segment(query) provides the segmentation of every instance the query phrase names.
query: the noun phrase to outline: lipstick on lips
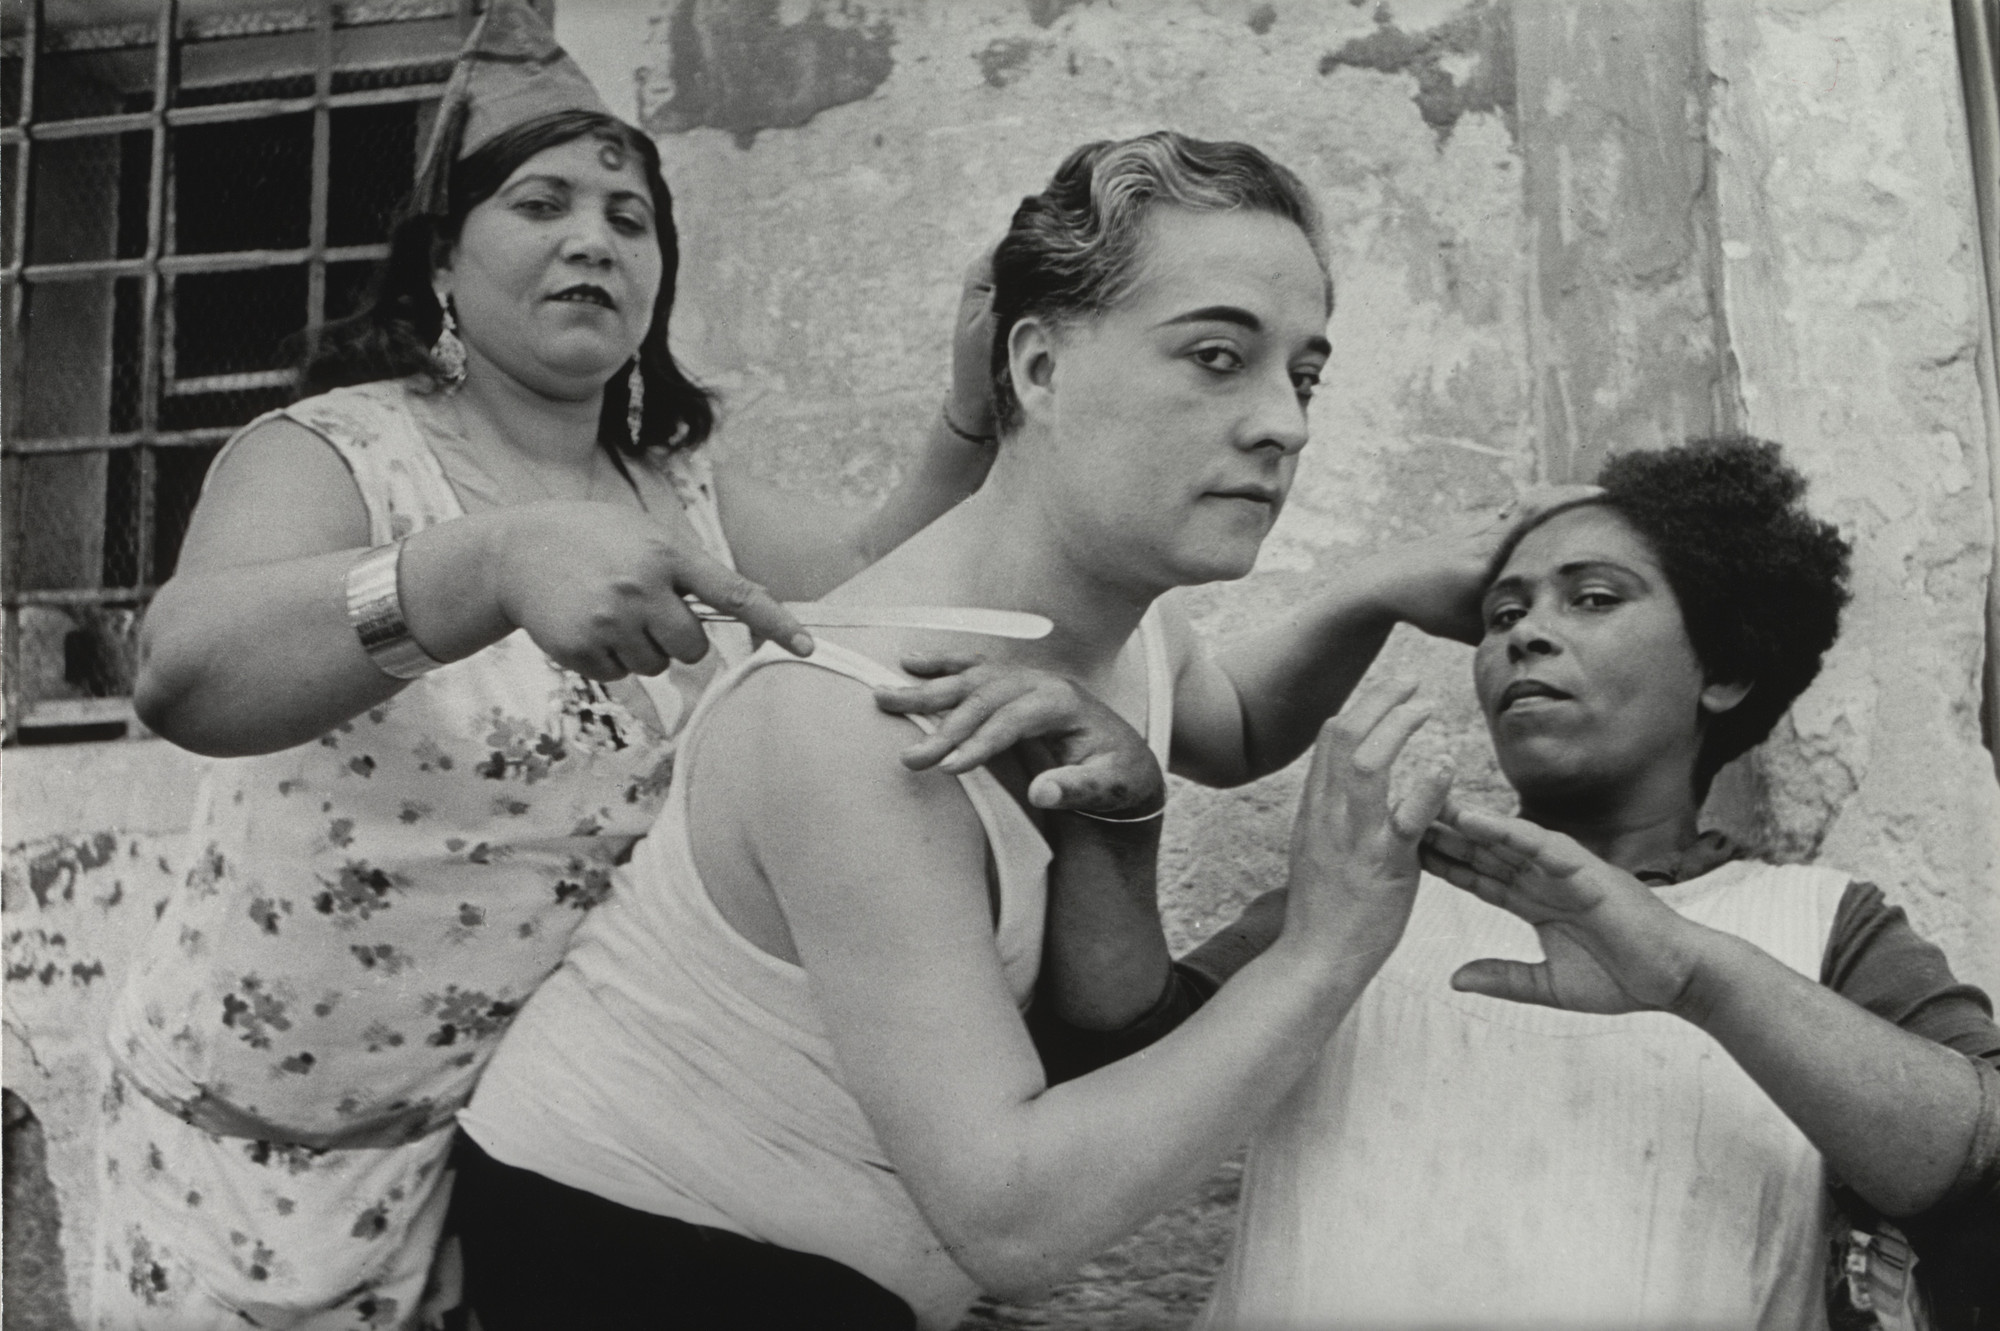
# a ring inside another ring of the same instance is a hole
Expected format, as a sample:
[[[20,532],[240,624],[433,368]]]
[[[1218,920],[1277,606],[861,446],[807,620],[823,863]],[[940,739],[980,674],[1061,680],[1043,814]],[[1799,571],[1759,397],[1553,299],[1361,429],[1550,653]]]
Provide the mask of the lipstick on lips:
[[[615,312],[617,308],[616,301],[607,290],[594,284],[580,283],[562,289],[552,294],[548,299],[559,302],[593,304]]]

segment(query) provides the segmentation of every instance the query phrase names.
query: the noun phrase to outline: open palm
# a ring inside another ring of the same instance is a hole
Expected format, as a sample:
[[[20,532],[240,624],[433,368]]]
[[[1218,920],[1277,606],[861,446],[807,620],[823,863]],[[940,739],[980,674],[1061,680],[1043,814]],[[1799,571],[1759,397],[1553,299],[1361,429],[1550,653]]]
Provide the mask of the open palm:
[[[1451,806],[1426,834],[1421,853],[1426,870],[1535,926],[1545,960],[1533,963],[1486,958],[1470,962],[1453,976],[1454,988],[1504,999],[1590,1013],[1609,1014],[1674,1008],[1685,995],[1693,972],[1691,934],[1696,927],[1661,902],[1644,883],[1587,851],[1571,838],[1522,820]]]

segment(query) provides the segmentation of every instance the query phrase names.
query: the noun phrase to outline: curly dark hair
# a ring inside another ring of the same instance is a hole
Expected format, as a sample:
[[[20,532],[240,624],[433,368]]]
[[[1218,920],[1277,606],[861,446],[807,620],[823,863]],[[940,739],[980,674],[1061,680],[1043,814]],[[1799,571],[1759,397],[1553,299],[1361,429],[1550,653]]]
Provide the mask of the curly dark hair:
[[[1008,346],[1011,330],[1022,317],[1036,316],[1059,323],[1094,314],[1115,304],[1136,278],[1146,216],[1156,203],[1205,212],[1259,211],[1291,221],[1306,235],[1324,276],[1327,266],[1317,208],[1301,179],[1255,147],[1235,141],[1205,141],[1162,129],[1124,141],[1096,141],[1074,150],[1059,167],[1045,191],[1023,199],[994,255],[992,372],[996,415],[1003,433],[1018,424],[1019,402],[1011,379]]]
[[[500,133],[451,167],[446,210],[441,216],[421,209],[414,195],[392,230],[390,251],[376,275],[369,302],[360,313],[327,327],[301,372],[300,395],[307,396],[341,386],[421,374],[437,377],[430,353],[443,323],[432,285],[435,264],[457,237],[467,213],[495,194],[519,166],[543,150],[586,136],[620,145],[637,156],[651,195],[663,265],[651,324],[634,363],[617,372],[606,382],[597,436],[601,445],[637,456],[652,447],[692,448],[707,438],[714,424],[710,394],[690,379],[670,354],[668,332],[676,290],[678,238],[657,146],[642,133],[606,114],[571,109],[531,120]],[[635,440],[625,424],[631,372],[643,374],[645,394],[642,424]]]
[[[1632,525],[1656,555],[1678,604],[1691,645],[1709,680],[1752,684],[1739,705],[1710,719],[1695,771],[1696,789],[1703,795],[1722,766],[1764,740],[1787,709],[1818,675],[1824,655],[1838,635],[1841,612],[1849,600],[1850,544],[1832,524],[1815,518],[1802,504],[1808,481],[1784,460],[1779,444],[1747,437],[1696,439],[1668,450],[1629,452],[1607,461],[1596,480],[1605,493],[1553,509],[1511,537],[1495,566],[1500,567],[1526,532],[1560,512],[1591,504],[1610,508]]]

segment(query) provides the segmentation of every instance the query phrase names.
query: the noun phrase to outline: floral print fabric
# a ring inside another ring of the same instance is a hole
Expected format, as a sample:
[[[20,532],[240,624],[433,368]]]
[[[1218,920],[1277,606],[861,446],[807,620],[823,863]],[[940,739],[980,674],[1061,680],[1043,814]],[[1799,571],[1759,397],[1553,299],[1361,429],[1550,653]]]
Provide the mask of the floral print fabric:
[[[239,1159],[248,1143],[277,1144],[339,1194],[356,1167],[349,1155],[417,1144],[422,1155],[441,1153],[450,1123],[515,1012],[560,960],[572,930],[610,889],[612,867],[653,822],[673,774],[673,735],[722,653],[648,688],[658,716],[641,718],[597,684],[557,667],[519,632],[467,659],[439,669],[315,741],[272,755],[215,762],[198,803],[192,871],[159,920],[113,1013],[110,1052],[130,1118],[137,1098],[222,1141],[207,1165],[177,1159],[158,1171],[108,1154],[120,1195],[157,1183],[181,1223],[232,1227],[254,1245],[273,1216],[252,1205],[268,1165]],[[411,406],[409,384],[382,383],[331,392],[277,413],[323,436],[349,465],[369,510],[372,542],[386,542],[463,513]],[[658,457],[698,532],[727,559],[704,458]],[[381,1233],[386,1246],[408,1246],[408,1217],[434,1203],[441,1169],[407,1180]],[[204,1189],[194,1181],[206,1168],[251,1171],[229,1187]],[[136,1272],[138,1248],[112,1233],[109,1260]],[[140,1226],[159,1223],[124,1196],[105,1198]],[[179,1234],[154,1233],[153,1248],[187,1246]],[[191,1249],[180,1254],[190,1270],[214,1264]],[[218,1194],[250,1210],[223,1218]],[[304,1259],[278,1251],[266,1271]]]
[[[440,1133],[394,1148],[330,1150],[210,1133],[168,1115],[114,1072],[106,1094],[100,1141],[100,1218],[94,1325],[102,1331],[215,1331],[227,1327],[283,1328],[287,1331],[380,1331],[437,1324],[434,1315],[456,1303],[456,1287],[433,1280],[432,1259],[449,1200],[447,1161],[453,1134]]]

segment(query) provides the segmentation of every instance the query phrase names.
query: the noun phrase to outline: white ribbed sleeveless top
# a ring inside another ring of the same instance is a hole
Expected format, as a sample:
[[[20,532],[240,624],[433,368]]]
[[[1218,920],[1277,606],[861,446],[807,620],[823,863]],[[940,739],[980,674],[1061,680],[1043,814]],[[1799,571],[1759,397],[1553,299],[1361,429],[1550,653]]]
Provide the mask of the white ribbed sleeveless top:
[[[695,867],[687,831],[688,782],[681,779],[608,900],[577,935],[569,956],[518,1017],[460,1123],[495,1159],[641,1210],[840,1260],[907,1300],[924,1328],[952,1327],[978,1292],[927,1226],[858,1105],[845,1088],[804,969],[768,954],[738,934],[716,908]],[[1010,993],[1025,1008],[1040,969],[1050,850],[1033,823],[997,780],[982,768],[959,778],[985,832],[1000,886],[995,942]],[[831,669],[871,688],[909,680],[869,658],[825,641],[805,663],[767,647],[720,678],[689,721],[681,751],[695,753],[707,714],[755,670],[774,667]],[[1155,614],[1140,624],[1148,674],[1148,739],[1165,765],[1172,714],[1172,680]],[[909,718],[927,732],[930,718]]]
[[[1201,1325],[1241,1329],[1417,1326],[1822,1328],[1826,1188],[1820,1155],[1712,1037],[1679,1019],[1655,1012],[1608,1017],[1519,1005],[1449,989],[1451,972],[1472,958],[1541,959],[1531,926],[1427,875],[1404,940],[1345,1021],[1316,1068],[1266,1122],[1252,1149],[1235,1248]],[[1814,979],[1848,878],[1827,870],[1737,862],[1658,893],[1686,917],[1752,942]]]

